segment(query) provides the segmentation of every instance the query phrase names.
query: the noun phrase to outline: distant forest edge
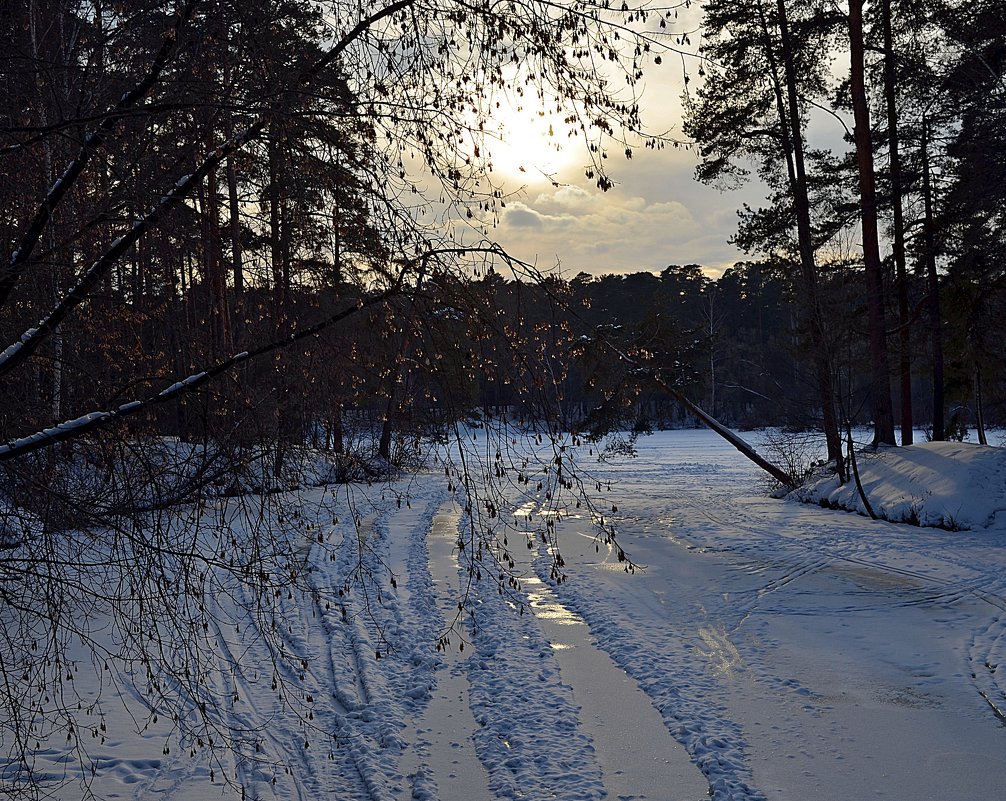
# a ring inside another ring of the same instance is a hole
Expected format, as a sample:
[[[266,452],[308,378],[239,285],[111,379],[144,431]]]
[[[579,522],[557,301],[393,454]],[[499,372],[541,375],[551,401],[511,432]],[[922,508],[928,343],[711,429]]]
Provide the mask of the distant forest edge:
[[[362,421],[372,430],[380,456],[476,412],[494,410],[558,430],[603,431],[683,424],[682,399],[729,425],[820,428],[841,472],[842,428],[873,422],[876,442],[894,444],[896,418],[907,441],[916,425],[931,425],[935,440],[1005,421],[1003,186],[1006,129],[1002,0],[940,4],[934,12],[902,2],[839,9],[816,3],[703,3],[701,48],[678,28],[677,10],[588,2],[560,6],[536,1],[508,7],[402,0],[374,5],[181,0],[167,5],[50,3],[12,6],[0,31],[0,46],[8,56],[0,73],[0,241],[9,257],[0,269],[0,463],[104,430],[130,441],[156,436],[260,447],[315,443],[342,453]],[[695,149],[699,180],[727,189],[756,171],[769,190],[765,208],[741,210],[736,241],[751,257],[712,279],[696,264],[625,275],[558,277],[512,259],[491,237],[516,194],[496,175],[486,144],[500,132],[496,98],[528,90],[556,101],[556,132],[582,139],[585,177],[603,191],[614,186],[608,154],[684,145]],[[640,107],[622,96],[670,53],[683,55],[684,140],[644,133]],[[829,108],[846,127],[848,152],[819,151],[806,139],[811,110]],[[687,87],[691,62],[701,80]]]
[[[659,272],[593,276],[581,272],[569,281],[546,276],[533,281],[508,279],[490,267],[481,278],[444,278],[365,310],[295,346],[235,368],[223,378],[129,419],[127,436],[165,436],[251,447],[308,445],[368,457],[378,449],[391,461],[401,461],[417,437],[438,432],[455,422],[493,415],[582,433],[694,426],[699,422],[646,376],[655,374],[725,424],[742,430],[770,425],[798,430],[821,429],[821,416],[789,265],[745,260],[711,279],[699,265],[672,265]],[[194,277],[186,289],[148,309],[145,303],[117,305],[105,311],[123,323],[90,330],[104,302],[96,297],[81,319],[74,359],[62,365],[59,407],[80,409],[100,408],[129,399],[112,388],[130,387],[133,396],[154,392],[169,380],[183,378],[214,359],[214,337],[180,334],[202,328],[208,315],[206,288]],[[820,285],[829,311],[829,343],[843,424],[869,425],[868,343],[859,323],[864,312],[855,274],[835,268]],[[974,426],[981,412],[986,425],[1006,424],[1002,364],[983,357],[981,393],[975,378],[975,358],[963,305],[948,301],[945,322],[945,390],[949,439]],[[292,287],[285,302],[288,331],[294,332],[368,296],[356,286],[342,284],[318,290]],[[239,322],[227,335],[236,349],[275,337],[271,292],[247,287],[227,313]],[[44,428],[55,403],[51,373],[40,369],[37,381],[18,384],[6,399],[20,411],[2,415],[3,429]],[[913,392],[917,426],[925,428],[933,390],[925,337],[914,345]],[[138,373],[151,377],[140,383],[130,377]]]
[[[801,289],[790,264],[779,261],[741,261],[724,271],[720,278],[708,278],[699,265],[671,265],[658,274],[646,272],[593,278],[581,273],[570,284],[575,303],[588,307],[577,317],[589,326],[620,325],[641,347],[662,351],[662,369],[673,371],[684,392],[713,416],[736,428],[775,426],[803,429],[820,428],[820,413],[809,358],[807,332],[801,322],[797,296]],[[981,347],[987,336],[976,329],[976,305],[986,314],[996,301],[991,295],[967,304],[961,285],[949,280],[943,288],[943,375],[948,439],[983,421],[987,425],[1001,425],[1004,420],[1003,361],[993,350]],[[865,327],[865,303],[857,270],[851,265],[833,265],[823,270],[819,290],[827,320],[827,344],[842,421],[857,425],[870,424],[868,349]],[[916,426],[926,428],[932,423],[933,387],[931,340],[918,320],[912,338],[912,395]],[[658,391],[649,391],[638,406],[641,422],[672,426],[681,422],[681,413]],[[909,295],[917,316],[924,306],[927,291],[923,275],[912,280]],[[896,417],[900,416],[899,396],[894,395]]]

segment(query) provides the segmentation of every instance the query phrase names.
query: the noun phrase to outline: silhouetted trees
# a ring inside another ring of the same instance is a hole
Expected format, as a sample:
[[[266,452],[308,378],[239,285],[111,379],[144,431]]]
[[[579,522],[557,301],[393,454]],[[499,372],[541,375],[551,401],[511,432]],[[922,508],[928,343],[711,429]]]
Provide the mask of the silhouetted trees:
[[[990,397],[981,390],[1001,361],[994,349],[979,343],[999,296],[1001,258],[992,254],[1003,240],[1002,220],[988,215],[1001,182],[996,164],[1003,113],[1003,61],[997,20],[1003,18],[1002,2],[943,2],[925,7],[893,0],[868,8],[855,1],[843,8],[799,0],[710,5],[704,20],[703,81],[687,101],[687,127],[702,155],[698,178],[727,185],[753,166],[774,192],[766,209],[745,210],[736,241],[753,255],[770,254],[804,276],[796,298],[802,311],[801,338],[815,367],[825,432],[831,429],[826,405],[832,393],[848,418],[860,411],[841,386],[858,387],[862,373],[848,364],[867,358],[871,366],[870,414],[877,443],[894,443],[889,347],[897,343],[902,442],[909,443],[915,422],[926,422],[934,439],[947,437],[946,412],[981,419]],[[818,131],[829,124],[843,132],[852,150],[839,154],[807,142],[808,120],[816,114]],[[914,402],[920,389],[913,376],[929,376],[928,415]],[[861,270],[860,290],[848,294],[849,281],[838,273]],[[944,371],[945,344],[949,345],[950,370]],[[968,379],[956,378],[964,361]],[[965,356],[964,341],[976,346]]]
[[[420,433],[443,433],[483,401],[478,381],[492,358],[500,406],[515,396],[542,431],[557,432],[566,334],[553,298],[562,288],[508,257],[487,235],[507,196],[487,157],[498,94],[529,97],[554,114],[558,130],[582,141],[590,174],[602,189],[611,186],[604,156],[641,131],[640,108],[623,100],[658,51],[672,44],[673,9],[530,1],[499,6],[435,0],[393,0],[378,4],[297,0],[39,1],[0,8],[0,245],[0,582],[3,588],[2,638],[4,783],[13,796],[50,793],[33,769],[34,744],[60,729],[77,739],[83,711],[63,691],[70,648],[95,665],[131,665],[159,692],[147,702],[152,716],[172,708],[187,744],[257,753],[257,741],[212,705],[192,703],[228,656],[209,632],[217,623],[211,599],[245,593],[263,619],[278,613],[275,597],[305,583],[297,557],[305,531],[270,493],[244,507],[245,493],[291,489],[304,479],[303,446],[329,448],[329,478],[374,478],[413,458]],[[474,292],[472,280],[503,269],[543,288],[529,314],[514,283]],[[237,518],[206,522],[206,499],[236,496]],[[499,499],[503,486],[478,488],[467,465],[452,474],[474,496]],[[491,554],[495,529],[469,504],[473,533]],[[261,633],[277,665],[292,659],[277,631]],[[566,472],[548,499],[555,504],[584,489]],[[516,297],[513,317],[501,319],[499,291]]]

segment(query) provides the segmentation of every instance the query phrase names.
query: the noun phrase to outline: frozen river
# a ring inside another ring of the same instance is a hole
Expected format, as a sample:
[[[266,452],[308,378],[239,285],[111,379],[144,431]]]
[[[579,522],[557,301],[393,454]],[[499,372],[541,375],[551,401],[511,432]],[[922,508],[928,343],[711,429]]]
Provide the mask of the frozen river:
[[[94,790],[105,797],[174,799],[247,798],[382,800],[617,799],[624,801],[758,801],[983,801],[1001,797],[1006,783],[1006,696],[1006,533],[955,532],[902,526],[768,498],[759,472],[708,431],[678,431],[642,438],[635,458],[594,464],[625,548],[642,569],[627,574],[616,550],[597,546],[586,519],[572,511],[556,528],[569,580],[555,585],[544,548],[513,547],[520,587],[501,595],[494,582],[469,576],[455,544],[466,519],[442,472],[355,497],[345,489],[307,492],[301,499],[303,519],[321,527],[326,546],[304,550],[309,587],[284,599],[283,636],[303,669],[277,686],[273,657],[254,633],[262,621],[236,607],[221,616],[221,686],[240,756],[224,758],[181,741],[164,722],[137,726],[114,700],[105,698],[104,713],[116,736],[88,746]],[[77,785],[69,748],[53,745],[39,759]],[[362,567],[374,580],[368,591],[346,588],[346,578]],[[442,651],[436,645],[461,603],[463,623]]]
[[[1000,797],[1006,782],[1006,733],[1001,716],[1003,676],[998,667],[1006,653],[1006,539],[1002,532],[949,532],[873,521],[851,514],[767,499],[759,490],[760,476],[706,432],[668,432],[640,441],[638,458],[617,467],[619,508],[632,510],[622,532],[647,570],[626,581],[587,547],[575,558],[579,578],[561,586],[560,594],[585,616],[601,643],[649,694],[722,797],[785,799],[984,799]]]

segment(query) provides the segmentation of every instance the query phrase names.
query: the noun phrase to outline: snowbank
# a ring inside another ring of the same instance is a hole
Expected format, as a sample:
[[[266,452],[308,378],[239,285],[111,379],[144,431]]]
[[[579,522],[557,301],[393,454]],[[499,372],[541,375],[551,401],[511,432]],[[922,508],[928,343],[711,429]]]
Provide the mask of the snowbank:
[[[1006,529],[1006,500],[1006,448],[955,442],[930,442],[904,447],[861,451],[857,458],[862,483],[872,508],[878,516],[891,521],[946,528],[951,530]],[[853,481],[840,485],[835,475],[808,483],[790,495],[801,501],[868,513]]]

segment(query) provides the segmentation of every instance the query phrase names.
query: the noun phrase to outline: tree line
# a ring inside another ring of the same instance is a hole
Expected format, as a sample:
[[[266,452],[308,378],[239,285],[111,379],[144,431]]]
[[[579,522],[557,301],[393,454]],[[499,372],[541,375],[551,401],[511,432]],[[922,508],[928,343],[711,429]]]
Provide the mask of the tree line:
[[[711,1],[704,5],[701,87],[689,95],[686,127],[701,153],[700,180],[728,187],[755,170],[772,191],[766,207],[744,209],[736,241],[750,252],[769,254],[790,264],[801,285],[795,299],[831,458],[841,459],[841,365],[848,351],[868,342],[869,410],[878,444],[895,444],[894,410],[898,410],[902,443],[912,443],[915,423],[927,423],[935,440],[950,435],[954,422],[947,415],[967,403],[984,443],[984,413],[1001,395],[1002,349],[993,344],[995,325],[1003,310],[1003,142],[1006,126],[1006,83],[1004,77],[1003,3],[991,0],[974,3],[885,1],[867,7],[859,0],[840,6],[812,1],[758,0],[740,3]],[[827,126],[843,131],[848,149],[816,145]],[[924,399],[918,398],[920,378],[930,385]],[[895,404],[889,379],[896,375]]]
[[[207,634],[216,624],[213,600],[245,593],[264,621],[279,614],[281,596],[312,590],[296,556],[306,537],[296,498],[270,491],[296,488],[305,444],[328,450],[333,478],[379,479],[390,462],[409,463],[419,436],[441,432],[481,402],[474,394],[484,372],[519,390],[530,414],[551,424],[563,368],[552,358],[565,335],[557,315],[531,328],[495,302],[495,287],[472,282],[497,271],[545,286],[545,278],[507,255],[488,235],[511,196],[494,173],[486,144],[499,130],[497,99],[506,94],[555,110],[557,134],[579,139],[599,189],[611,187],[606,151],[623,152],[626,139],[643,135],[639,105],[625,98],[659,54],[674,48],[674,8],[520,0],[499,4],[428,0],[351,3],[298,0],[33,0],[0,7],[0,375],[0,614],[4,714],[0,730],[3,792],[13,797],[58,794],[61,779],[35,768],[41,745],[58,739],[88,779],[87,743],[100,741],[93,700],[79,697],[72,682],[77,668],[123,670],[145,686],[146,719],[172,719],[176,737],[192,752],[228,748],[240,759],[261,760],[256,740],[213,704],[193,704],[231,660]],[[509,593],[510,568],[498,509],[514,474],[499,456],[485,483],[472,460],[446,466],[452,485],[468,489],[471,548],[501,569],[485,571]],[[550,504],[585,494],[574,473],[553,471],[541,481]],[[300,671],[277,629],[259,632],[276,665]],[[309,707],[293,705],[288,712],[312,729]],[[545,293],[534,303],[558,308],[557,294]],[[380,582],[362,569],[345,580]],[[312,548],[337,547],[315,532]]]
[[[802,431],[822,431],[824,420],[809,333],[804,325],[802,276],[786,258],[737,262],[716,278],[698,264],[670,265],[661,271],[595,275],[580,273],[569,280],[532,284],[506,280],[496,273],[471,283],[471,291],[491,298],[490,305],[518,317],[521,327],[546,329],[558,320],[564,335],[552,338],[548,358],[567,367],[555,388],[557,413],[566,429],[585,433],[699,425],[699,421],[660,385],[670,383],[712,416],[732,428],[779,427]],[[942,437],[933,424],[934,389],[931,368],[917,354],[910,395],[914,425],[930,438],[958,438],[985,425],[1001,426],[1004,420],[1004,374],[997,360],[982,361],[982,383],[975,382],[968,306],[957,301],[958,287],[946,280],[939,290],[944,316],[941,334],[946,357],[942,388],[946,414]],[[847,263],[824,272],[818,282],[837,336],[829,355],[838,418],[856,427],[872,424],[869,343],[861,320],[865,311],[856,266]],[[502,412],[531,419],[519,389],[487,370],[470,373],[468,387],[455,389],[453,395],[465,398],[469,415]],[[912,295],[925,298],[927,287],[918,277]],[[900,397],[894,396],[894,411],[901,413]],[[479,360],[485,356],[470,353],[463,358]],[[897,312],[891,297],[888,317]],[[655,372],[664,379],[658,384],[651,379]],[[488,364],[499,361],[499,349]]]
[[[394,417],[402,418],[405,380],[418,380],[413,351],[432,352],[417,330],[453,318],[488,324],[485,303],[473,308],[458,281],[491,289],[485,270],[516,267],[480,236],[509,199],[480,155],[494,85],[501,82],[518,93],[582,103],[570,131],[583,138],[600,188],[609,186],[602,143],[617,118],[627,133],[640,129],[639,110],[599,84],[584,90],[579,81],[597,56],[621,65],[631,85],[658,51],[680,41],[663,33],[674,14],[623,10],[612,15],[637,31],[630,48],[590,28],[590,3],[552,21],[528,4],[516,18],[487,12],[435,21],[432,7],[406,24],[408,2],[354,18],[344,8],[262,3],[102,4],[35,3],[6,10],[3,102],[4,240],[11,255],[0,279],[5,354],[0,439],[11,442],[87,413],[158,393],[166,385],[310,325],[379,288],[399,297],[366,312],[368,323],[319,332],[323,348],[279,350],[172,404],[151,404],[129,421],[134,430],[186,438],[213,423],[219,440],[322,441],[343,450],[343,411],[386,422],[381,453],[388,458]],[[504,335],[520,335],[523,326],[601,324],[597,310],[619,306],[618,296],[635,291],[647,304],[629,304],[607,322],[645,327],[640,310],[658,296],[666,306],[649,311],[672,366],[704,360],[698,392],[712,412],[734,423],[776,422],[782,408],[819,423],[836,458],[845,421],[873,420],[878,442],[893,443],[896,410],[906,444],[918,422],[943,439],[955,414],[967,406],[981,433],[986,414],[996,415],[1002,360],[994,325],[1002,309],[1003,43],[997,27],[1002,3],[884,3],[869,8],[761,1],[704,4],[698,87],[686,96],[686,127],[701,156],[698,178],[727,187],[754,169],[773,192],[766,207],[743,210],[736,241],[754,257],[713,283],[693,274],[683,289],[703,313],[636,278],[545,282],[521,265],[526,295],[568,296],[574,311],[514,324]],[[758,302],[764,276],[778,281],[783,305],[769,314],[791,327],[788,359],[762,358],[764,317],[754,344],[736,303]],[[418,218],[445,206],[476,247],[466,251]],[[846,127],[847,152],[813,145],[828,124]],[[425,376],[423,392],[446,401],[444,378]],[[419,263],[447,265],[452,280],[421,275]],[[476,80],[465,72],[480,47],[490,56]],[[588,404],[590,395],[567,378],[566,401]],[[870,363],[870,391],[864,392],[859,358]],[[329,37],[341,24],[349,38],[333,47]],[[458,402],[487,405],[467,387]],[[419,189],[416,165],[435,181]],[[783,360],[791,365],[788,379],[774,373]],[[672,327],[692,337],[671,344]]]

